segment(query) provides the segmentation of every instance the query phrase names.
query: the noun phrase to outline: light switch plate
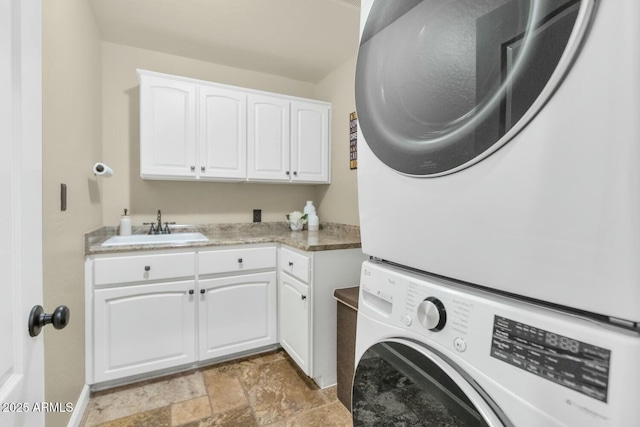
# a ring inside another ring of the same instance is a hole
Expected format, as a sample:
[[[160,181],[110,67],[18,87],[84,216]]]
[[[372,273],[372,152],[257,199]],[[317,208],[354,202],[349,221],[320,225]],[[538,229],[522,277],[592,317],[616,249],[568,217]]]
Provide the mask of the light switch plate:
[[[67,185],[61,182],[60,187],[60,201],[61,205],[60,207],[61,211],[66,211],[67,207]]]

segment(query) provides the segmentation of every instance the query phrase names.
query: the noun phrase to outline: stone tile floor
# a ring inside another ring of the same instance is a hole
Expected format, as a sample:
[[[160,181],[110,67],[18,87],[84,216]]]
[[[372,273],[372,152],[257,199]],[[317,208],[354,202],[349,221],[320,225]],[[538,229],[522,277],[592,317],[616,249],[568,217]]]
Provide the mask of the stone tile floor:
[[[159,379],[96,393],[90,400],[81,425],[85,427],[211,427],[216,426],[295,427],[334,426],[339,427],[352,425],[350,413],[337,398],[335,387],[321,390],[295,366],[294,362],[281,350],[208,367]]]

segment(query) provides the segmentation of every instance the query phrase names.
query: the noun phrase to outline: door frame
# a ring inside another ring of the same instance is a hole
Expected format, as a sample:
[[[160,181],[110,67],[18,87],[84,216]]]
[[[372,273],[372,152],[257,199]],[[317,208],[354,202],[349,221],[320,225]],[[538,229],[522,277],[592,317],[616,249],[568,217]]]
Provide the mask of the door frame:
[[[3,290],[12,299],[15,310],[10,323],[13,330],[9,339],[13,340],[8,346],[13,355],[10,367],[0,387],[0,402],[14,405],[13,410],[9,407],[7,412],[0,412],[1,425],[17,425],[44,426],[45,411],[37,411],[36,403],[44,403],[44,348],[43,335],[29,337],[27,322],[31,308],[36,305],[42,305],[43,298],[42,283],[43,279],[42,254],[42,0],[0,0],[2,9],[8,12],[0,26],[3,41],[2,56],[9,59],[9,65],[0,72],[3,88],[9,87],[2,109],[2,146],[9,171],[3,171],[3,186],[7,184],[8,206],[6,230],[11,232],[6,240],[9,254],[3,265],[8,264],[1,279],[9,279]]]

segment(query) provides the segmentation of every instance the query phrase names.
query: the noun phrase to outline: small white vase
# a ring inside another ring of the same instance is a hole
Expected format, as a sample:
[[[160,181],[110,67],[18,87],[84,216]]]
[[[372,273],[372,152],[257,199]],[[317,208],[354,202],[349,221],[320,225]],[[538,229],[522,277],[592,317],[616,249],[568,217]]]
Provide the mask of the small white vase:
[[[291,222],[290,225],[291,230],[294,231],[299,231],[303,229],[303,226],[304,224],[300,222]]]

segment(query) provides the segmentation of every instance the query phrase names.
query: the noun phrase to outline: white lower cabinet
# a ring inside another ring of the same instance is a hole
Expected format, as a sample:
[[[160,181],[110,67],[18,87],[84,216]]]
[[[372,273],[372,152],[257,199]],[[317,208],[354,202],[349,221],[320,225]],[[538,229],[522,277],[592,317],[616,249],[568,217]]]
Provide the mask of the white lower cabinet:
[[[281,273],[278,287],[280,310],[280,344],[305,374],[311,376],[310,365],[310,345],[309,324],[310,326],[309,286],[285,273]]]
[[[225,356],[277,343],[277,311],[276,272],[267,272],[199,280],[199,360],[205,360]]]
[[[85,261],[86,296],[86,382],[96,389],[108,387],[162,372],[170,372],[211,360],[227,358],[281,345],[305,374],[312,378],[322,389],[336,384],[336,303],[333,297],[333,289],[358,285],[361,262],[365,259],[360,249],[352,249],[306,252],[282,245],[256,244],[193,250],[142,251],[122,254],[89,256]]]
[[[337,308],[333,293],[334,289],[358,286],[361,264],[366,258],[360,249],[347,249],[307,252],[282,245],[279,254],[279,283],[278,308],[281,345],[305,374],[312,378],[322,389],[335,385],[337,380],[336,354],[337,326]]]
[[[86,286],[86,378],[88,384],[104,387],[139,379],[152,372],[181,369],[204,361],[278,345],[277,312],[276,245],[243,245],[222,249],[190,251],[171,250],[88,257],[85,264]]]
[[[156,284],[148,284],[99,289],[94,292],[94,355],[95,361],[94,382],[103,382],[195,362],[195,331],[194,327],[195,305],[195,280],[184,281]]]

